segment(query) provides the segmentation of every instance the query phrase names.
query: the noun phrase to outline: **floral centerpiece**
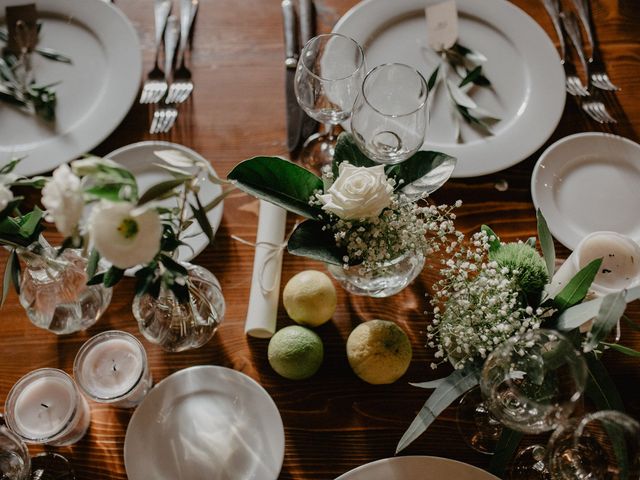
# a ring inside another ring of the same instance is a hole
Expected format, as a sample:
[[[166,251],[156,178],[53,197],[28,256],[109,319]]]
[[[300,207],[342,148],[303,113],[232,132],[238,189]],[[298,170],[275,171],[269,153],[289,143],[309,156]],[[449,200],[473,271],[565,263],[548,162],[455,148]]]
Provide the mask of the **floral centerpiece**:
[[[606,337],[621,318],[628,302],[640,298],[640,287],[619,291],[597,298],[589,299],[590,287],[601,269],[602,257],[592,260],[574,276],[560,285],[553,281],[555,266],[555,253],[552,238],[542,214],[538,211],[538,235],[544,257],[537,252],[535,237],[525,242],[503,243],[491,229],[485,226],[468,241],[463,241],[446,251],[448,258],[442,260],[441,279],[434,284],[431,305],[432,322],[427,329],[427,347],[435,349],[433,369],[449,362],[455,369],[447,378],[414,385],[418,387],[434,390],[398,444],[397,450],[401,451],[422,434],[445,408],[467,391],[478,385],[483,364],[492,351],[512,336],[544,327],[565,332],[584,353],[589,371],[586,393],[598,409],[624,410],[619,394],[599,358],[605,347],[612,345],[622,353],[637,354],[626,347],[605,343]],[[516,449],[523,434],[504,428],[492,462],[492,470],[497,474],[502,474],[506,463]],[[581,335],[579,328],[593,319],[591,327],[587,335]],[[555,294],[548,293],[553,282]]]
[[[332,166],[324,170],[321,178],[301,167],[278,157],[256,157],[242,162],[233,169],[228,177],[239,189],[280,206],[307,219],[296,227],[287,243],[289,253],[309,257],[326,263],[330,272],[347,290],[357,294],[383,297],[397,293],[418,275],[422,269],[425,256],[439,249],[455,231],[453,224],[454,215],[450,206],[422,205],[416,201],[425,197],[443,184],[449,177],[455,165],[455,159],[439,152],[419,152],[401,164],[390,166],[378,165],[361,153],[350,134],[342,133],[338,139]]]
[[[42,188],[43,211],[37,208],[25,216],[16,210],[15,199],[5,209],[13,212],[4,221],[19,224],[26,235],[22,243],[9,244],[7,235],[4,243],[20,254],[25,250],[45,259],[45,265],[52,265],[71,254],[83,267],[75,282],[63,281],[62,291],[72,291],[79,282],[88,289],[97,288],[109,290],[123,278],[127,269],[136,267],[136,295],[133,308],[142,332],[149,339],[172,351],[201,345],[212,336],[225,310],[219,284],[211,273],[200,267],[177,261],[177,249],[184,244],[184,232],[195,221],[211,242],[213,233],[206,214],[218,205],[231,189],[224,189],[223,193],[204,206],[198,193],[204,181],[226,183],[213,175],[207,164],[174,150],[163,150],[155,153],[163,161],[157,165],[167,173],[168,179],[154,185],[141,194],[132,173],[115,162],[95,157],[84,158],[58,167],[50,178],[17,179],[10,185],[22,185],[28,183]],[[43,249],[44,239],[35,240],[44,229],[43,220],[53,223],[65,238],[59,250]],[[5,273],[5,287],[12,283],[17,287],[25,282],[20,279],[19,264],[11,254]],[[0,191],[8,200],[11,192]],[[192,335],[196,325],[199,334]]]

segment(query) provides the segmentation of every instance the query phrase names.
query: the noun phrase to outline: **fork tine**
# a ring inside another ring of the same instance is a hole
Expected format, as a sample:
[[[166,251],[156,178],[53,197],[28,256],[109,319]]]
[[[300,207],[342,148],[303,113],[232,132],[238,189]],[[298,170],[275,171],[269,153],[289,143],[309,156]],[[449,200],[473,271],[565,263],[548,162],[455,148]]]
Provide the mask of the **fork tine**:
[[[602,121],[596,113],[592,111],[591,104],[589,103],[584,103],[582,106],[583,111],[589,115],[592,119],[599,123],[603,123]]]
[[[616,119],[611,116],[603,102],[597,102],[599,103],[595,106],[601,114],[604,120],[608,123],[617,123]]]
[[[153,134],[157,133],[157,129],[159,118],[159,112],[155,110],[149,132],[152,134]]]

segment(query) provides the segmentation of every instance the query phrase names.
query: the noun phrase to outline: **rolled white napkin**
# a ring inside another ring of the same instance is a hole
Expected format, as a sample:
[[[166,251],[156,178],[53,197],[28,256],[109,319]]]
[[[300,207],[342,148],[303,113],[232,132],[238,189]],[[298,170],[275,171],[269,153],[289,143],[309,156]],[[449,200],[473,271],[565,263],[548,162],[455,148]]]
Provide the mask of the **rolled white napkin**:
[[[259,338],[270,338],[275,332],[279,297],[282,261],[286,223],[286,210],[260,199],[259,217],[253,271],[247,315],[245,325],[245,334]]]

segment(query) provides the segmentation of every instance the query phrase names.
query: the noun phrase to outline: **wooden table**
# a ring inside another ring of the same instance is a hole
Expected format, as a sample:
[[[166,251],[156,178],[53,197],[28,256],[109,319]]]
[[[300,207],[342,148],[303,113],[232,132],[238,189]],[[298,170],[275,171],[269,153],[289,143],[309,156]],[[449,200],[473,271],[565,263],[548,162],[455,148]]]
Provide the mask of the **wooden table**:
[[[425,293],[436,276],[433,263],[412,286],[393,298],[377,300],[350,296],[340,289],[338,308],[333,321],[317,330],[325,342],[326,359],[319,373],[308,381],[290,382],[277,376],[266,361],[267,341],[248,338],[243,332],[252,268],[253,250],[229,238],[233,234],[253,240],[257,222],[257,202],[238,192],[225,201],[224,217],[214,244],[196,259],[221,280],[228,308],[225,321],[212,341],[200,350],[170,355],[145,342],[156,382],[181,369],[199,364],[222,365],[244,372],[262,384],[275,400],[283,419],[286,436],[286,453],[280,479],[330,479],[366,462],[393,456],[397,442],[427,397],[427,392],[407,385],[409,381],[423,381],[446,375],[446,368],[434,373],[428,368],[434,353],[425,347]],[[181,108],[177,127],[162,139],[184,144],[203,154],[223,176],[239,161],[257,154],[285,155],[283,40],[279,0],[202,0],[196,26],[192,64],[196,88],[191,102]],[[139,334],[131,310],[134,283],[128,279],[116,287],[111,307],[98,324],[85,333],[59,337],[32,326],[12,293],[0,315],[0,402],[17,379],[37,367],[59,367],[71,373],[73,359],[80,345],[93,334],[112,328]],[[464,201],[457,224],[465,232],[473,232],[486,222],[505,240],[524,239],[535,234],[535,214],[530,195],[530,174],[542,149],[527,160],[503,172],[479,178],[451,181],[434,196],[438,202]],[[616,95],[615,114],[621,121],[612,131],[636,140],[640,121],[640,12],[634,0],[591,0],[603,51],[610,75],[623,89]],[[395,320],[410,333],[415,357],[404,379],[391,386],[369,386],[355,377],[346,361],[345,344],[348,334],[359,322],[375,318]],[[71,460],[81,480],[124,479],[123,444],[131,411],[92,403],[92,423],[88,435],[74,447],[57,449]],[[457,431],[454,408],[449,408],[405,454],[444,456],[487,468],[489,458],[468,448]],[[640,371],[638,360],[609,352],[605,360],[631,414],[640,418]],[[147,132],[152,109],[135,104],[123,123],[95,152],[102,155],[129,143],[152,138]],[[151,67],[153,36],[152,0],[117,2],[138,30],[144,52],[145,72]],[[573,100],[568,98],[565,114],[548,144],[566,135],[599,128],[582,115]],[[320,30],[327,31],[356,0],[316,0]],[[556,38],[541,2],[534,0],[513,1],[538,21],[552,37]],[[300,270],[323,266],[297,257],[284,256],[283,283]],[[640,350],[640,334],[624,329],[624,344]],[[291,323],[281,307],[277,326],[282,327]],[[631,317],[640,320],[640,308],[634,304],[628,310]],[[509,189],[500,192],[494,185],[505,179]],[[569,252],[557,244],[559,256],[567,256]]]

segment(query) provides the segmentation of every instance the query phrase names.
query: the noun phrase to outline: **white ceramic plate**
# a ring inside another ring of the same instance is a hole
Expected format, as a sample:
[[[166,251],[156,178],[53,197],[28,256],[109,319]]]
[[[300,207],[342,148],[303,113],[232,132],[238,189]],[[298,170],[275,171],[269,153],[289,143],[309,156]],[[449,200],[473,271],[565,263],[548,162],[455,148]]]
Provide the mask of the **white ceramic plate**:
[[[359,467],[340,476],[335,480],[441,480],[445,479],[456,480],[498,480],[496,477],[476,467],[456,461],[443,458],[426,456],[405,456],[379,460]]]
[[[423,149],[434,149],[456,156],[458,161],[452,177],[471,177],[492,173],[514,165],[534,153],[553,133],[561,117],[565,102],[565,78],[557,51],[542,28],[522,10],[505,0],[457,0],[459,15],[459,40],[461,44],[484,54],[488,60],[484,65],[484,72],[493,84],[493,89],[476,87],[468,93],[479,105],[497,115],[502,120],[493,127],[494,136],[480,134],[461,121],[462,144],[456,142],[448,97],[441,91],[436,95]],[[389,62],[405,63],[418,69],[427,80],[438,64],[440,58],[427,47],[425,0],[365,0],[346,13],[334,27],[334,31],[352,37],[364,47],[368,69]]]
[[[69,56],[74,63],[70,65],[45,59],[36,54],[32,56],[35,77],[39,84],[61,82],[55,88],[57,95],[57,121],[51,125],[4,103],[0,103],[0,165],[14,157],[26,157],[17,168],[18,172],[27,175],[46,172],[92,149],[108,136],[122,121],[136,98],[140,83],[142,65],[139,40],[133,26],[121,11],[111,4],[98,0],[35,0],[42,24],[40,45],[54,49]],[[31,2],[25,0],[0,0],[0,26],[4,23],[5,6]]]
[[[534,167],[531,183],[531,188],[534,205],[541,210],[554,237],[572,251],[586,235],[596,231],[614,231],[640,241],[640,217],[638,210],[640,203],[640,145],[623,137],[596,132],[589,132],[572,135],[557,141],[544,152]]]
[[[127,428],[124,449],[125,466],[129,480],[274,480],[278,477],[284,457],[284,430],[280,415],[272,399],[264,389],[249,377],[237,371],[217,366],[196,366],[174,373],[155,386],[135,411]]]
[[[109,153],[106,157],[124,166],[134,174],[141,194],[145,192],[150,186],[172,178],[170,174],[155,164],[163,163],[161,159],[154,155],[154,151],[173,149],[178,150],[193,158],[197,158],[209,164],[207,160],[196,152],[184,146],[168,142],[154,141],[146,141],[128,145]],[[184,233],[182,238],[187,245],[180,246],[178,250],[178,261],[190,261],[205,249],[208,243],[208,239],[198,224],[194,222]],[[219,185],[211,184],[204,175],[198,180],[201,186],[200,197],[202,204],[206,205],[221,193],[222,189]],[[223,201],[217,206],[206,214],[214,233],[218,230],[223,214]],[[158,203],[167,207],[175,207],[177,201],[169,199]],[[211,168],[215,175],[215,170]]]

